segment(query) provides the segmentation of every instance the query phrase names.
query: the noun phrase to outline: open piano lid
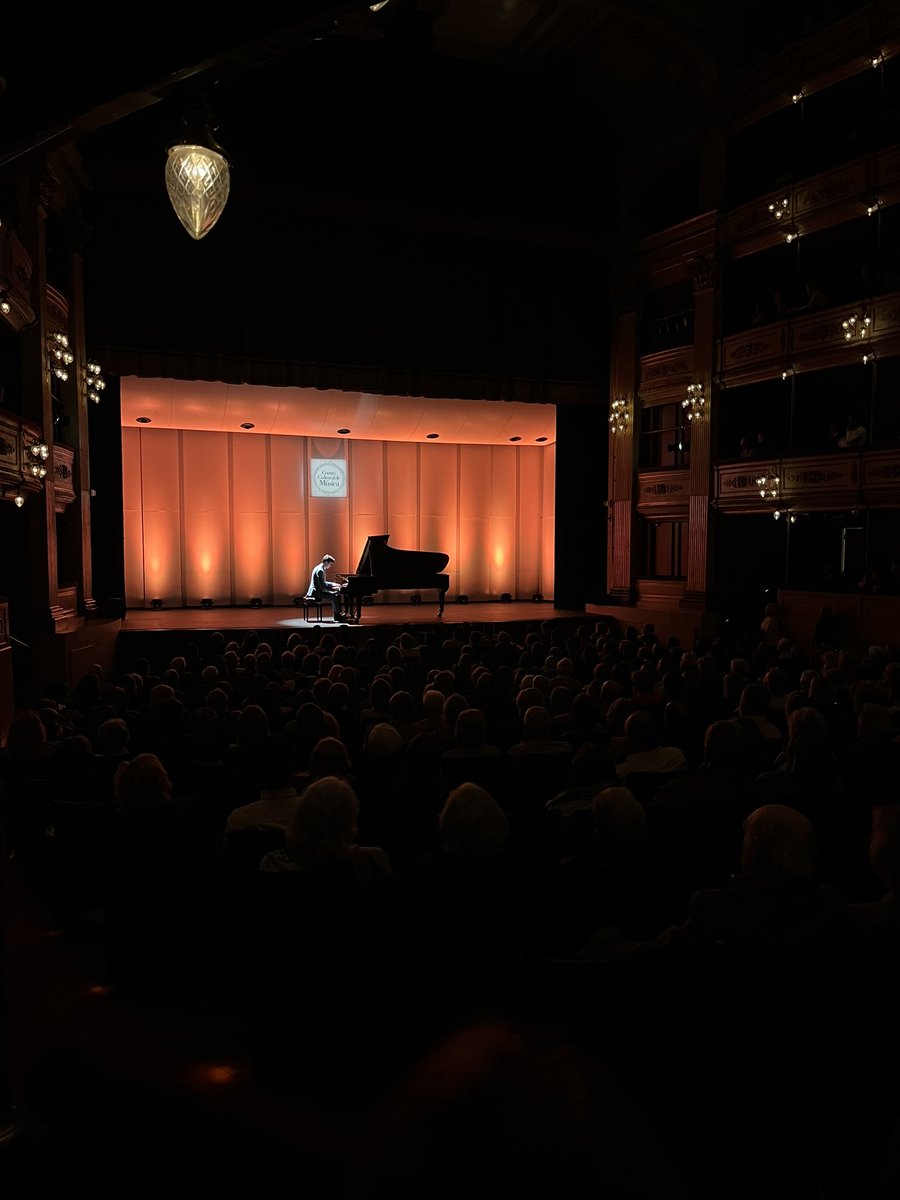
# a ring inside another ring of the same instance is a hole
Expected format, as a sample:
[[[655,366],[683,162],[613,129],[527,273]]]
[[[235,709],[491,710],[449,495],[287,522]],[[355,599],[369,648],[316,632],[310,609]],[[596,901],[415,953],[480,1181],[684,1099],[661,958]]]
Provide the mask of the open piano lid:
[[[399,549],[388,545],[390,534],[368,536],[355,574],[381,575],[412,570],[417,572],[439,574],[449,562],[449,554],[438,552]]]

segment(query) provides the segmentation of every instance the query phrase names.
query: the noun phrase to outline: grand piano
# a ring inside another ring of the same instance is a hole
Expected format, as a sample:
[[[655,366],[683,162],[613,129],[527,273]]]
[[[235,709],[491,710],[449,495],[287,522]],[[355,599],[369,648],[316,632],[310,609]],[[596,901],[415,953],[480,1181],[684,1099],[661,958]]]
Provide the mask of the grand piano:
[[[449,575],[440,573],[450,560],[448,554],[438,552],[403,550],[388,545],[389,533],[368,537],[355,573],[341,576],[347,583],[342,586],[346,608],[356,619],[360,619],[363,596],[372,595],[380,590],[400,589],[437,589],[439,601],[439,616],[443,616],[445,596],[449,586]]]

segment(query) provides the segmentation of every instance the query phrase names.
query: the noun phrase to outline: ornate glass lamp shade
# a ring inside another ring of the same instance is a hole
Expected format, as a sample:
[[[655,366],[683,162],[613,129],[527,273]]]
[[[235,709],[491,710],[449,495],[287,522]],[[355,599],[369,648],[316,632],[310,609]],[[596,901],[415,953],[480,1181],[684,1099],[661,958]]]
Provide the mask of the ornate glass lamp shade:
[[[200,240],[215,226],[224,209],[230,191],[230,174],[227,160],[220,152],[198,144],[178,144],[169,148],[165,174],[167,190],[172,205],[183,226],[194,239]]]

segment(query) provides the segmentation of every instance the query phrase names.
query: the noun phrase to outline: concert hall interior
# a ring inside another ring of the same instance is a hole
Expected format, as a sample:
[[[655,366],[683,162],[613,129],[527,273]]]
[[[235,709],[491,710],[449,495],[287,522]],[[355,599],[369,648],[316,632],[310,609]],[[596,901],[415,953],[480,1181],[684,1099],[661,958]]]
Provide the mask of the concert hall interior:
[[[0,1179],[11,1170],[22,1196],[279,1196],[289,1182],[343,1200],[592,1185],[611,1199],[882,1200],[900,1193],[900,1026],[889,1002],[900,936],[900,404],[900,0],[682,0],[308,0],[285,11],[158,6],[133,12],[11,9],[0,45],[0,872]],[[341,602],[307,593],[326,554]]]

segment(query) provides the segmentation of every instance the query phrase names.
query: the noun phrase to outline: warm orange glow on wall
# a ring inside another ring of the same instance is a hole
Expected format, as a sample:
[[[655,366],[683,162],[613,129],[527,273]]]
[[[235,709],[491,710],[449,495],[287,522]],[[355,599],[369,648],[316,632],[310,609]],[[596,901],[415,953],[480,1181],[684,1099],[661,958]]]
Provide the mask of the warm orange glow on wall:
[[[310,496],[309,461],[322,453],[327,438],[144,428],[123,430],[126,604],[144,608],[157,596],[169,607],[198,604],[206,596],[221,604],[246,604],[252,595],[282,606],[307,586],[311,568],[326,552],[336,556],[336,571],[354,571],[368,535],[390,534],[390,545],[398,549],[440,551],[449,554],[450,598],[464,592],[474,601],[497,598],[504,592],[527,597],[538,591],[552,599],[554,526],[554,446],[534,447],[342,440],[339,452],[346,457],[347,496]],[[379,601],[403,601],[405,592],[380,592]]]

